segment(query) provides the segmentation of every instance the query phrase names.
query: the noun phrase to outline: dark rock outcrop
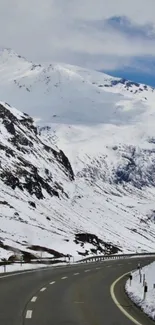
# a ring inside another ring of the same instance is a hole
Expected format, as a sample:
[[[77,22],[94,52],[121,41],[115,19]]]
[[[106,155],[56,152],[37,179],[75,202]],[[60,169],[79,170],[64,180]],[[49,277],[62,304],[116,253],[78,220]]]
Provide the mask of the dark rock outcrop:
[[[91,252],[95,254],[101,253],[106,255],[115,254],[119,252],[121,252],[121,250],[120,248],[116,246],[111,243],[108,243],[99,238],[95,235],[90,233],[78,233],[80,234],[75,234],[75,238],[74,242],[77,244],[81,244],[82,248],[84,245],[82,244],[87,243],[91,244],[95,247],[91,249]],[[82,253],[83,256],[87,256],[88,255],[88,251],[84,251],[86,252]],[[79,251],[78,253],[81,255],[81,254]]]
[[[62,150],[58,151],[55,150],[50,146],[44,143],[41,137],[39,136],[37,128],[33,125],[33,119],[26,114],[15,112],[7,104],[5,105],[0,104],[0,121],[5,127],[8,134],[8,145],[3,145],[3,137],[0,141],[0,150],[2,150],[8,158],[12,159],[12,163],[9,168],[3,164],[3,168],[0,164],[0,177],[6,185],[11,187],[14,191],[18,187],[21,191],[27,190],[31,195],[35,195],[39,200],[44,198],[43,192],[46,191],[51,197],[54,196],[59,197],[61,194],[69,197],[62,185],[58,181],[53,181],[52,170],[52,166],[57,165],[60,170],[69,181],[74,181],[74,174],[70,162]],[[42,160],[42,167],[46,164],[45,168],[40,168],[40,160]]]

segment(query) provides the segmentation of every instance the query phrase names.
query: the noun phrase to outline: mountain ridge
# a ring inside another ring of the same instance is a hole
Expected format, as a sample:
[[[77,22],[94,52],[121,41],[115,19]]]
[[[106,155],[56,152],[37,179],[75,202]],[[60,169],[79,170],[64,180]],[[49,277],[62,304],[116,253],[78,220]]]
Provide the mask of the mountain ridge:
[[[26,111],[29,115],[33,115],[37,121],[49,122],[55,120],[59,122],[70,121],[71,114],[74,104],[74,122],[79,123],[84,120],[84,113],[80,118],[78,110],[78,106],[80,105],[84,112],[86,106],[90,106],[91,111],[95,110],[95,104],[101,111],[102,107],[102,103],[109,102],[109,92],[118,103],[125,95],[125,100],[129,99],[150,103],[155,97],[155,92],[152,87],[132,82],[119,78],[114,78],[103,73],[93,71],[78,67],[65,64],[51,63],[42,64],[29,62],[24,58],[18,55],[14,51],[8,50],[3,50],[0,54],[0,69],[1,73],[0,90],[0,97],[3,102],[7,102],[21,111],[21,104],[22,102],[22,111]],[[21,101],[24,95],[24,103]],[[44,104],[44,115],[42,108]]]

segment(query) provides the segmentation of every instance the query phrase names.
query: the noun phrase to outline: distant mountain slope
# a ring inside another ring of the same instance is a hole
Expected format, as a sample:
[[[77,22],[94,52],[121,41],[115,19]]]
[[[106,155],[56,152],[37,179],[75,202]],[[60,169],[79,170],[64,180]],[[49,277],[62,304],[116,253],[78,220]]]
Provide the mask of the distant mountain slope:
[[[150,105],[155,99],[155,93],[154,89],[148,86],[132,82],[122,79],[114,78],[105,74],[77,67],[64,64],[34,64],[19,56],[11,50],[6,49],[0,52],[0,97],[2,101],[6,101],[15,107],[35,117],[44,124],[48,122],[81,124],[95,123],[99,123],[103,122],[110,123],[112,118],[115,120],[116,111],[119,110],[123,119],[129,116],[129,121],[131,117],[129,112],[124,114],[122,108],[126,106],[135,108],[140,105],[143,107],[146,102]],[[112,113],[112,117],[108,115]],[[120,119],[116,122],[120,123]]]
[[[8,249],[17,249],[35,254],[41,245],[46,253],[58,256],[65,254],[77,255],[104,252],[155,250],[155,205],[154,201],[155,189],[155,138],[154,129],[155,113],[154,106],[155,92],[153,88],[77,67],[61,64],[38,65],[28,62],[10,50],[3,50],[0,54],[0,97],[3,101],[0,105],[0,213],[1,220],[0,235],[1,256],[4,256]],[[18,111],[4,102],[7,102],[21,110]],[[31,115],[35,120],[35,125],[32,120]]]

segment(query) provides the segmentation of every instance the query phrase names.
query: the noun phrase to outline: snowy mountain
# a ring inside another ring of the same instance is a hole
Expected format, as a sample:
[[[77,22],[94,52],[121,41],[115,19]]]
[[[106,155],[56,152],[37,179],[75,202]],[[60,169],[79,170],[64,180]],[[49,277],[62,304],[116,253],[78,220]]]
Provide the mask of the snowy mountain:
[[[0,216],[2,221],[0,227],[1,231],[0,236],[1,256],[10,255],[11,250],[17,249],[21,251],[34,253],[42,248],[45,252],[56,256],[86,254],[101,252],[140,251],[148,251],[155,250],[155,205],[154,201],[155,187],[155,138],[154,129],[155,113],[154,108],[155,90],[148,86],[109,76],[101,73],[63,64],[33,64],[10,50],[1,50],[0,55],[0,97],[2,101],[0,105],[0,136],[0,174],[1,202]],[[18,111],[4,102],[17,107]]]
[[[114,78],[105,74],[88,70],[78,67],[62,64],[34,64],[19,56],[11,50],[0,50],[0,95],[1,101],[8,102],[13,106],[20,110],[24,111],[33,117],[36,117],[37,122],[45,124],[50,122],[54,123],[84,124],[111,123],[112,121],[117,124],[124,123],[127,119],[131,122],[134,117],[129,108],[135,109],[135,115],[139,114],[139,106],[141,106],[140,112],[144,110],[146,102],[150,105],[155,100],[155,93],[154,89],[145,85],[130,82],[123,79]]]

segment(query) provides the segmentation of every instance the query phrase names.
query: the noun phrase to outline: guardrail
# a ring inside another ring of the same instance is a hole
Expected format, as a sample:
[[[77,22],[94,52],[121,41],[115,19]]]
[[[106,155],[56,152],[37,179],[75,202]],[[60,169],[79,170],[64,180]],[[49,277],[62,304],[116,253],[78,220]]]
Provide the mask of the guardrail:
[[[134,257],[140,257],[155,256],[155,252],[151,252],[153,253],[135,253],[127,254],[111,255],[99,255],[88,257],[85,258],[78,261],[80,263],[94,262],[107,260],[112,259],[122,259]]]
[[[0,264],[0,268],[2,265],[3,269],[3,272],[7,272],[8,266],[11,265],[16,265],[14,264],[21,266],[21,270],[22,268],[22,266],[28,264],[35,264],[54,265],[59,265],[59,263],[73,264],[74,262],[66,258],[65,259],[61,258],[39,258],[29,261],[1,261]],[[152,253],[138,253],[111,255],[98,255],[84,258],[78,261],[75,262],[78,263],[83,263],[94,262],[98,262],[106,260],[115,259],[123,259],[135,257],[152,257],[154,256],[155,258],[155,252],[150,252]]]
[[[68,263],[69,265],[69,261],[65,260],[67,259],[59,258],[38,258],[28,261],[0,261],[0,273],[3,272],[8,272],[9,266],[17,265],[19,266],[19,270],[22,270],[22,267],[24,270],[24,265],[28,265],[26,264],[32,265],[37,264],[35,265],[44,264],[45,266],[48,265],[58,265],[60,263]]]

